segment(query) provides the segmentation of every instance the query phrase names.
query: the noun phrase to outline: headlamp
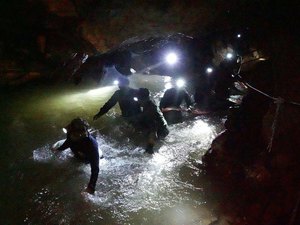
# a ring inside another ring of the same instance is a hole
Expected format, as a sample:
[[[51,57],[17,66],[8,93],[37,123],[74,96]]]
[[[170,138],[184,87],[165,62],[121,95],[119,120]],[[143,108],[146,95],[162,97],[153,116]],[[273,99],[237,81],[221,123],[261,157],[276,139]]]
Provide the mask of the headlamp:
[[[167,54],[165,59],[166,61],[169,65],[174,65],[178,60],[178,56],[173,52]]]
[[[184,86],[185,86],[185,80],[181,79],[178,79],[176,82],[177,87],[180,88]]]

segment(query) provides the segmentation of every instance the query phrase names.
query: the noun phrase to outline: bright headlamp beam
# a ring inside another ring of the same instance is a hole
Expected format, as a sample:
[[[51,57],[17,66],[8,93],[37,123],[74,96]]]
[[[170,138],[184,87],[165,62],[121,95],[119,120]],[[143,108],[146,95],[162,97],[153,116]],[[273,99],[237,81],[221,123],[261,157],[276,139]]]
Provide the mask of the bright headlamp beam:
[[[173,64],[177,63],[178,59],[178,56],[174,53],[173,52],[168,54],[167,54],[165,59],[168,64],[171,65],[175,65]]]
[[[114,85],[118,85],[119,83],[118,79],[117,81],[116,79],[113,83]]]
[[[209,66],[206,70],[207,73],[212,73],[213,71],[214,70],[210,67]]]
[[[62,129],[65,134],[67,133],[67,129],[66,128],[62,128]]]
[[[130,72],[134,74],[135,73],[137,73],[135,72],[137,71],[132,68],[130,68]]]
[[[229,60],[233,58],[233,54],[231,53],[227,53],[226,55],[226,59],[228,59]]]
[[[185,85],[185,81],[182,79],[178,79],[176,82],[177,87],[180,88],[184,86]]]

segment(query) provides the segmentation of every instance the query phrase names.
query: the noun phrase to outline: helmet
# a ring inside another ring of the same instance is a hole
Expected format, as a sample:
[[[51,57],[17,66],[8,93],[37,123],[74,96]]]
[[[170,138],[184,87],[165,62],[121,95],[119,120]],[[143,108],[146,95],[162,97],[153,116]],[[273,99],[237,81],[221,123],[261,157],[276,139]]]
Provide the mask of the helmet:
[[[138,95],[138,99],[143,100],[147,100],[149,97],[150,93],[148,89],[146,88],[139,88]]]
[[[78,118],[73,119],[69,125],[67,125],[67,131],[70,132],[86,132],[88,130],[89,126],[88,122],[87,121],[83,119],[78,117]]]

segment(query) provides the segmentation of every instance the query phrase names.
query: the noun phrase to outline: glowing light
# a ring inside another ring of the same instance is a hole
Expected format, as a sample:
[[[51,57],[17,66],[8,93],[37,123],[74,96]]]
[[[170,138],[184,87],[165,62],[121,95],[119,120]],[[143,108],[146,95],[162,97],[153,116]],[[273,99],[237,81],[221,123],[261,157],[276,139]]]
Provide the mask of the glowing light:
[[[214,70],[210,67],[209,66],[206,70],[207,73],[212,73],[213,71]]]
[[[67,129],[66,128],[62,128],[62,129],[65,134],[67,133]]]
[[[171,81],[171,77],[167,76],[164,77],[164,82],[170,82]]]
[[[171,53],[167,54],[166,58],[166,62],[171,65],[174,65],[178,60],[178,58],[176,54],[174,53]]]
[[[135,72],[137,71],[132,68],[130,68],[130,72],[134,74],[135,73],[137,73]]]
[[[233,54],[231,53],[227,53],[226,56],[226,58],[230,60],[231,59],[233,58]]]
[[[171,83],[166,83],[165,85],[165,89],[169,89],[173,87]]]
[[[176,82],[177,87],[181,88],[181,87],[185,86],[185,81],[182,79],[178,79]]]
[[[136,97],[133,98],[134,101],[138,101],[138,98]]]
[[[119,83],[118,79],[117,81],[116,79],[113,83],[114,85],[118,85]]]
[[[241,38],[241,34],[237,34],[237,38]]]
[[[108,86],[106,87],[102,87],[97,89],[89,90],[86,94],[89,96],[93,96],[91,97],[98,96],[102,95],[108,92],[111,92],[114,88],[115,90],[115,86]],[[80,98],[80,94],[78,95],[74,95],[73,98],[75,98]],[[82,97],[83,96],[82,94],[81,98]]]

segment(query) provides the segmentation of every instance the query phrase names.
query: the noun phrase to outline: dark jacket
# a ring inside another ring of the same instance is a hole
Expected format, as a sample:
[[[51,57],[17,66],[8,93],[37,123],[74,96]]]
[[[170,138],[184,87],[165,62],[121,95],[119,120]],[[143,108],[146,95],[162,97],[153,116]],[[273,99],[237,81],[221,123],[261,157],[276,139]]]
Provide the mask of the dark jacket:
[[[62,151],[68,148],[70,148],[74,154],[75,157],[85,162],[90,164],[91,169],[91,173],[90,180],[88,186],[89,187],[93,190],[95,190],[96,183],[98,178],[99,168],[99,159],[98,144],[95,138],[90,135],[87,135],[89,136],[83,138],[78,141],[73,141],[69,138],[67,137],[66,141],[56,150]]]
[[[141,111],[139,103],[133,99],[137,96],[137,89],[127,88],[125,89],[121,89],[116,91],[112,96],[104,105],[100,110],[99,114],[101,116],[108,112],[116,103],[120,103],[119,104],[122,114],[123,117],[131,117],[141,113]]]
[[[158,107],[153,101],[149,99],[149,100],[144,103],[143,106],[143,111],[139,118],[141,122],[144,126],[148,130],[157,132],[157,136],[160,138],[167,136],[169,132],[168,128],[167,123],[161,111]]]
[[[167,90],[166,90],[162,99],[161,100],[160,105],[160,109],[164,108],[173,107],[179,108],[181,104],[185,101],[185,102],[187,106],[188,107],[192,105],[192,102],[190,97],[186,90],[183,89],[171,88]]]

